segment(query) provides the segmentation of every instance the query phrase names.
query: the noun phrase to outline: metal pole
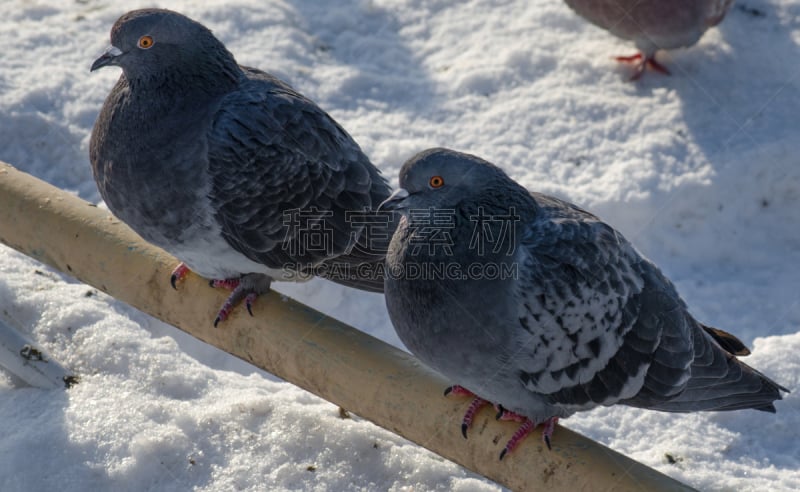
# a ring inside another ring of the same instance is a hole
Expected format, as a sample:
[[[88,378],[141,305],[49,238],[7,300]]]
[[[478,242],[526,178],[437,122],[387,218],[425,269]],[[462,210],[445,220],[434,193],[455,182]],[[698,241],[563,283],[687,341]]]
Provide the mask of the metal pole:
[[[93,286],[196,337],[315,394],[501,484],[515,490],[544,489],[555,491],[601,490],[630,491],[692,490],[687,486],[561,426],[555,430],[552,451],[546,449],[536,433],[502,461],[497,458],[501,447],[516,429],[515,423],[495,421],[493,411],[485,410],[478,415],[467,441],[460,434],[459,424],[467,402],[458,398],[443,398],[442,391],[450,383],[421,364],[413,356],[294,301],[270,293],[256,300],[254,318],[241,309],[216,330],[211,323],[226,293],[209,287],[206,280],[191,274],[175,291],[169,285],[169,276],[177,261],[161,250],[144,242],[123,223],[87,202],[0,162],[0,241],[48,265]]]

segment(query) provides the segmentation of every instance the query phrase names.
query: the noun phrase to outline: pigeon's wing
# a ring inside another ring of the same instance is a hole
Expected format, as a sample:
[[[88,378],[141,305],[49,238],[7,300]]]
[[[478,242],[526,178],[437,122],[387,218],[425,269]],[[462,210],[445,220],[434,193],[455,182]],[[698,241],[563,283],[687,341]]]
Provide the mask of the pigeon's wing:
[[[358,214],[377,207],[379,201],[389,195],[389,187],[349,135],[326,113],[278,79],[262,72],[245,68],[248,79],[238,90],[225,96],[221,101],[208,137],[209,172],[211,177],[209,196],[224,237],[232,247],[249,258],[273,268],[286,268],[308,271],[329,259],[346,255],[358,241],[365,227]]]
[[[517,288],[520,327],[518,345],[534,347],[518,358],[519,378],[530,390],[544,396],[551,403],[572,411],[599,405],[619,403],[668,411],[724,410],[746,408],[774,411],[771,401],[780,398],[781,387],[736,359],[732,352],[742,352],[745,348],[738,339],[722,331],[703,327],[693,319],[671,283],[654,264],[643,258],[619,233],[589,214],[562,202],[539,199],[547,220],[540,220],[531,226],[522,242],[524,259]]]
[[[661,335],[659,327],[649,327],[634,336],[630,335],[640,316],[640,300],[645,281],[636,269],[641,257],[618,232],[589,213],[571,205],[542,195],[532,194],[540,209],[536,220],[528,226],[520,243],[520,264],[515,296],[520,329],[514,331],[519,338],[512,343],[525,348],[515,358],[515,367],[522,382],[531,391],[544,396],[553,404],[576,409],[611,403],[633,395],[637,386],[641,386],[644,372]]]

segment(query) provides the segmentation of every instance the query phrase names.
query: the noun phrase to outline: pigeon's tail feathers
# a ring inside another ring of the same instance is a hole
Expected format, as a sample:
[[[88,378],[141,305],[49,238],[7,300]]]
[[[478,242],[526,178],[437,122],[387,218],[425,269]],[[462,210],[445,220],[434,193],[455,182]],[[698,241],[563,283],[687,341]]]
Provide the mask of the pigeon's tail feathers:
[[[682,391],[673,397],[661,398],[644,391],[627,403],[657,410],[673,412],[718,411],[751,409],[775,413],[774,401],[782,399],[781,393],[790,391],[741,361],[717,342],[717,335],[710,334],[705,330],[694,330],[694,359],[690,367],[690,375]]]
[[[733,335],[722,330],[712,327],[700,323],[701,328],[709,335],[725,350],[734,355],[741,356],[746,356],[751,354],[750,350],[743,342]]]
[[[327,278],[330,280],[344,286],[368,292],[383,294],[384,290],[384,283],[383,279],[369,279],[347,278]]]
[[[345,286],[371,292],[384,293],[385,261],[387,244],[374,244],[370,247],[366,246],[365,241],[359,240],[348,252],[324,262],[315,269],[314,274],[321,277]]]
[[[371,292],[383,293],[386,270],[385,258],[391,238],[397,226],[399,219],[397,213],[386,217],[387,221],[379,223],[378,227],[368,227],[348,252],[324,262],[314,273],[319,276],[348,287]]]
[[[704,378],[693,375],[683,393],[678,397],[654,407],[658,410],[674,412],[717,411],[723,411],[745,409],[752,409],[773,413],[777,412],[773,402],[782,399],[781,392],[788,392],[789,390],[732,356],[728,355],[728,373],[722,378]]]
[[[321,277],[344,286],[370,292],[379,293],[384,293],[384,259],[382,258],[370,263],[352,263],[339,261],[340,258],[330,262],[326,262],[325,267],[319,270],[316,274]]]

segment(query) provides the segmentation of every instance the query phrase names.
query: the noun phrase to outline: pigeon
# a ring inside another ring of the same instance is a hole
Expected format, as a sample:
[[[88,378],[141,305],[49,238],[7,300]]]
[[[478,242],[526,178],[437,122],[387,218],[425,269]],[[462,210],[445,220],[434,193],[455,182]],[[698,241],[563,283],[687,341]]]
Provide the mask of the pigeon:
[[[657,50],[667,50],[692,46],[701,38],[705,31],[721,22],[734,0],[565,0],[568,6],[583,18],[623,39],[633,41],[640,53],[630,56],[617,57],[617,61],[635,63],[635,71],[630,80],[638,80],[647,67],[654,70],[668,75],[669,71],[654,58]]]
[[[255,297],[269,290],[272,280],[302,281],[316,275],[365,291],[382,292],[381,267],[396,222],[391,215],[376,213],[377,205],[389,196],[392,188],[348,133],[322,109],[281,80],[263,71],[240,65],[209,29],[181,14],[160,8],[129,11],[118,19],[111,29],[111,46],[91,65],[91,72],[105,66],[120,66],[123,72],[104,103],[90,137],[90,160],[98,190],[111,212],[149,242],[169,252],[181,261],[170,278],[173,288],[190,270],[232,291],[213,324],[226,319],[235,305],[246,299],[248,312]]]
[[[476,412],[489,402],[495,404],[500,418],[522,422],[501,453],[501,460],[537,425],[543,425],[543,437],[548,447],[557,421],[578,412],[616,404],[669,412],[725,411],[750,408],[775,413],[773,401],[782,399],[783,387],[736,358],[750,352],[737,337],[694,320],[672,283],[616,230],[588,212],[566,201],[524,189],[496,166],[475,156],[437,147],[417,154],[401,167],[398,189],[379,207],[402,214],[387,253],[384,295],[390,318],[402,343],[420,360],[455,383],[445,394],[470,395],[473,399],[461,425],[464,436]]]

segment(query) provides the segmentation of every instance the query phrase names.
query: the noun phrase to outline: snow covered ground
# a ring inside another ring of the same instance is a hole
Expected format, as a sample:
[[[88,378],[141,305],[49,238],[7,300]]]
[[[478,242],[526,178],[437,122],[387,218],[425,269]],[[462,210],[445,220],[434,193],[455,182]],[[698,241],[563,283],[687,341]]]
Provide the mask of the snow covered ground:
[[[737,334],[755,350],[746,361],[795,391],[777,404],[777,415],[751,411],[717,414],[673,415],[622,407],[601,409],[572,417],[562,423],[693,486],[706,490],[799,490],[800,484],[800,160],[798,156],[800,97],[800,0],[738,0],[727,19],[692,48],[665,54],[659,59],[673,71],[671,78],[649,73],[637,84],[628,83],[629,68],[612,62],[611,55],[634,53],[631,46],[584,22],[558,0],[269,0],[178,0],[157,2],[209,25],[240,61],[283,77],[333,115],[394,182],[403,160],[429,146],[446,146],[480,155],[500,165],[529,188],[565,197],[601,215],[661,266],[674,281],[699,319]],[[0,247],[0,319],[25,333],[83,378],[71,391],[32,389],[0,370],[0,481],[2,490],[423,490],[498,490],[497,486],[361,419],[339,419],[338,408],[199,342],[156,320],[5,247]],[[108,43],[108,31],[123,8],[103,0],[3,0],[0,9],[0,159],[95,203],[100,200],[91,177],[87,147],[91,126],[118,73],[114,68],[90,74],[87,67]],[[279,285],[275,288],[397,346],[381,297],[316,280],[302,285]],[[154,5],[134,0],[125,9]]]

